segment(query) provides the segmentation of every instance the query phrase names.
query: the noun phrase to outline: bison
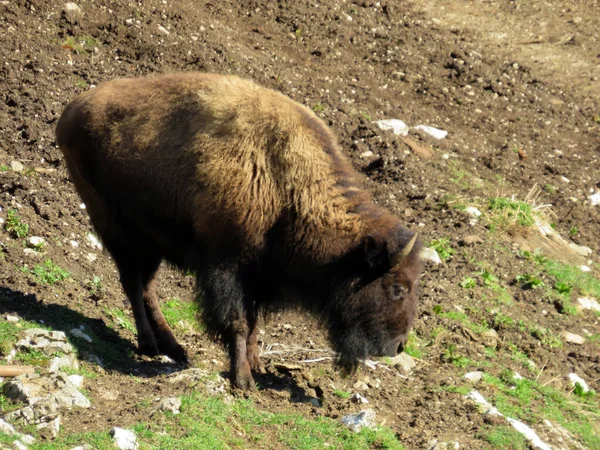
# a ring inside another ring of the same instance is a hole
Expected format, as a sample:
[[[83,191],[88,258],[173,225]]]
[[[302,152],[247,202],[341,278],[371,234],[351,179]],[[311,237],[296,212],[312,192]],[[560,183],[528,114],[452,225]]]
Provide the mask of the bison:
[[[259,314],[296,306],[317,316],[327,330],[340,367],[353,371],[368,356],[395,355],[403,350],[415,315],[421,265],[417,235],[404,228],[398,218],[374,203],[362,186],[361,178],[342,153],[330,130],[312,111],[277,92],[238,77],[193,73],[109,81],[76,97],[66,107],[57,125],[56,137],[72,179],[94,227],[117,266],[124,291],[131,303],[138,335],[138,352],[148,355],[165,354],[185,364],[187,354],[178,343],[163,316],[152,283],[161,260],[196,273],[203,318],[210,335],[223,341],[230,354],[232,385],[244,389],[254,387],[252,371],[264,371],[259,356],[256,325]]]

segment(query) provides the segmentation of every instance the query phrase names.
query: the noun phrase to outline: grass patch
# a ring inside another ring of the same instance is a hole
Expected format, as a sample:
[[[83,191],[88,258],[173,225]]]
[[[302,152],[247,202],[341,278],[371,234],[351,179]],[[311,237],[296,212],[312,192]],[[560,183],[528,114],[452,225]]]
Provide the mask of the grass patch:
[[[65,39],[61,45],[62,48],[70,50],[76,53],[90,53],[97,44],[97,40],[91,36],[82,36],[78,37],[70,36]]]
[[[352,432],[344,427],[339,421],[324,417],[307,418],[295,413],[276,413],[260,410],[251,400],[237,399],[228,403],[220,396],[212,397],[200,392],[193,392],[182,397],[181,413],[177,415],[166,413],[160,419],[136,424],[130,427],[137,435],[141,449],[157,448],[162,449],[220,449],[243,448],[290,448],[311,450],[316,448],[357,449],[372,448],[401,450],[403,447],[389,428],[381,427],[375,430],[365,429],[358,433]],[[52,443],[38,442],[29,447],[33,450],[70,448],[76,445],[89,444],[96,448],[114,448],[107,433],[79,433],[66,436],[61,436]]]
[[[13,237],[18,238],[24,238],[28,235],[29,231],[29,225],[21,220],[16,209],[10,209],[7,213],[7,217],[6,222],[4,227],[6,231],[10,233]]]
[[[499,426],[483,432],[479,433],[477,437],[491,444],[494,448],[512,450],[527,450],[530,448],[526,440],[523,435],[510,426]]]
[[[474,278],[470,277],[464,277],[462,281],[459,284],[460,287],[464,289],[471,289],[476,287],[477,286],[477,282]]]
[[[53,285],[70,277],[70,274],[52,261],[51,259],[47,259],[41,264],[36,265],[30,270],[26,264],[23,268],[23,272],[28,272],[39,282],[51,285]]]
[[[312,110],[316,113],[320,113],[324,111],[325,110],[325,106],[324,105],[320,103],[315,103],[317,104],[313,105]]]
[[[338,390],[334,390],[333,393],[333,395],[343,399],[347,399],[351,397],[352,394],[350,392]]]
[[[107,316],[111,318],[113,322],[121,328],[131,332],[137,336],[137,330],[129,318],[122,309],[105,307],[104,310]]]
[[[489,227],[490,231],[503,231],[515,226],[526,227],[532,227],[535,223],[535,214],[532,205],[524,201],[502,197],[498,197],[489,200],[488,205],[488,210],[491,220]]]
[[[516,419],[531,423],[539,423],[546,419],[559,423],[568,430],[581,438],[589,448],[600,448],[600,428],[596,419],[599,405],[596,397],[578,397],[574,400],[568,397],[568,394],[551,387],[543,385],[534,380],[522,379],[515,379],[512,371],[506,370],[501,373],[499,377],[495,377],[488,374],[484,375],[483,381],[492,390],[492,396],[489,400],[502,413]]]
[[[162,305],[162,311],[168,323],[171,328],[177,328],[183,331],[191,331],[189,330],[201,331],[202,329],[200,322],[198,319],[199,313],[198,304],[194,301],[183,301],[177,298],[172,298]]]
[[[456,252],[450,245],[450,238],[441,238],[439,239],[435,239],[430,242],[429,247],[435,250],[438,254],[441,260],[444,261],[451,257]]]

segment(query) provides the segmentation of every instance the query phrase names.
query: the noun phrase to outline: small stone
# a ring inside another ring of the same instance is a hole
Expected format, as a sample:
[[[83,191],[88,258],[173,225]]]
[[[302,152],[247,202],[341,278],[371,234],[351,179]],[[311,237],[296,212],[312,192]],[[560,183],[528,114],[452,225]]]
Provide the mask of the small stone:
[[[159,24],[157,28],[160,33],[166,36],[168,36],[170,33],[167,29],[160,25]]]
[[[84,378],[82,375],[78,375],[74,374],[68,376],[69,381],[77,388],[79,389],[80,388],[83,386]]]
[[[97,259],[97,255],[93,253],[87,253],[85,257],[87,261],[88,260],[91,263],[95,262]]]
[[[86,208],[86,207],[85,203],[81,203],[79,206],[80,209],[85,210]]]
[[[442,261],[438,254],[436,250],[431,248],[425,247],[423,247],[420,254],[421,258],[425,261],[429,261],[435,264],[439,264],[443,262]]]
[[[33,436],[29,435],[25,435],[21,434],[19,437],[19,440],[23,443],[27,445],[30,445],[34,443],[35,442],[35,438]]]
[[[460,446],[460,444],[459,443],[455,441],[441,442],[436,439],[434,439],[427,444],[427,449],[430,450],[459,450]]]
[[[69,243],[73,248],[77,248],[79,247],[79,243],[78,242],[74,240],[70,240]]]
[[[5,316],[6,320],[6,321],[14,323],[19,321],[20,320],[18,316],[8,315]]]
[[[37,429],[41,431],[41,436],[47,439],[54,439],[58,436],[60,429],[60,415],[54,419],[54,420],[37,425]]]
[[[467,246],[471,246],[475,244],[482,243],[485,241],[479,236],[475,235],[469,235],[462,239],[462,243]]]
[[[447,137],[448,133],[447,131],[430,126],[422,125],[418,125],[413,128],[420,131],[421,131],[429,135],[438,140],[441,140]]]
[[[570,332],[564,331],[560,333],[560,335],[566,342],[574,344],[581,345],[585,343],[585,338],[577,334],[576,334]]]
[[[579,24],[584,20],[580,17],[573,17],[572,22],[575,24]]]
[[[473,383],[477,383],[483,378],[484,374],[483,372],[479,371],[475,371],[473,372],[466,373],[466,374],[462,377],[469,381]]]
[[[1,432],[8,435],[12,435],[16,434],[16,431],[12,425],[2,419],[0,419],[0,432]]]
[[[99,240],[94,234],[90,233],[89,233],[85,235],[87,236],[86,237],[91,246],[98,249],[98,250],[102,250],[102,245]]]
[[[359,390],[368,390],[369,388],[369,386],[363,381],[358,380],[353,386],[354,389]]]
[[[363,159],[369,158],[373,156],[373,152],[369,150],[370,151],[366,151],[360,155],[360,158]]]
[[[465,208],[465,212],[472,217],[477,218],[481,216],[482,215],[481,211],[477,208],[472,206],[469,206]]]
[[[274,368],[280,372],[285,372],[298,371],[302,370],[303,367],[297,364],[289,363],[274,363]]]
[[[18,440],[16,440],[12,443],[15,449],[16,450],[28,450],[28,447]]]
[[[58,356],[51,359],[48,369],[51,372],[58,372],[65,368],[78,370],[79,366],[77,359],[72,355],[64,355],[59,357]]]
[[[600,191],[599,191],[594,194],[589,196],[588,199],[590,200],[590,204],[593,206],[595,206],[600,205]]]
[[[181,400],[179,397],[168,397],[170,398],[165,398],[161,400],[156,410],[166,411],[170,412],[175,415],[180,414]]]
[[[377,426],[375,421],[376,417],[375,411],[372,409],[367,409],[355,414],[346,415],[341,419],[342,423],[355,432],[359,432],[364,427],[373,429]]]
[[[401,370],[405,373],[410,373],[416,366],[416,362],[411,356],[404,352],[402,352],[396,356],[391,359],[391,365]]]
[[[24,248],[23,251],[23,253],[29,257],[37,258],[41,257],[42,253],[38,251],[31,248]]]
[[[351,401],[355,403],[364,404],[368,404],[369,402],[368,400],[359,393],[354,393],[350,398]]]
[[[110,436],[114,439],[116,446],[122,450],[137,450],[138,448],[137,439],[135,434],[131,431],[117,427],[115,427],[109,432]]]
[[[581,271],[584,272],[591,272],[592,269],[589,266],[585,265],[581,265],[580,268]]]
[[[10,166],[12,171],[17,172],[23,172],[24,170],[24,166],[21,162],[17,161],[11,161]]]
[[[585,246],[580,246],[572,242],[570,244],[569,242],[569,247],[577,254],[583,257],[587,257],[591,255],[594,251],[590,248]]]
[[[380,129],[385,130],[391,130],[395,134],[403,136],[407,136],[408,134],[409,128],[406,123],[401,120],[397,119],[390,119],[377,121],[375,123]]]
[[[64,6],[62,13],[62,15],[67,22],[73,24],[77,23],[83,16],[83,11],[77,4],[72,2],[67,2]]]
[[[578,304],[580,309],[587,309],[600,312],[600,303],[596,300],[590,297],[582,297],[577,299]],[[8,321],[8,317],[7,315],[7,319]]]
[[[566,177],[565,176],[561,176],[560,179],[562,182],[566,183],[570,183],[570,180]]]
[[[585,380],[584,380],[576,374],[571,372],[568,376],[568,378],[574,388],[577,384],[579,384],[585,393],[589,392],[589,387]]]
[[[467,394],[464,398],[475,401],[480,407],[481,412],[485,415],[496,416],[503,416],[495,407],[493,407],[478,391],[474,390]]]
[[[321,406],[320,401],[316,398],[312,398],[308,401],[315,407],[320,408]]]
[[[125,25],[129,26],[133,26],[135,22],[133,18],[129,18],[124,21]]]
[[[45,245],[46,241],[41,237],[36,236],[32,236],[28,238],[27,239],[26,243],[29,248],[35,249],[39,249]]]
[[[70,334],[75,337],[78,338],[82,339],[89,343],[93,343],[93,339],[88,335],[79,329],[75,328],[69,331]]]

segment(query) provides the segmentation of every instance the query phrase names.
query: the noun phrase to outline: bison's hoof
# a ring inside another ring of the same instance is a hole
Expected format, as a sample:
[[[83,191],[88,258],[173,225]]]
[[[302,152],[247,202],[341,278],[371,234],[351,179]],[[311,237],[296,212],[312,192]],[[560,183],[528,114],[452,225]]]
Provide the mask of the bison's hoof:
[[[176,345],[160,346],[161,352],[169,357],[179,364],[186,367],[189,365],[189,361],[187,353],[181,345],[177,344]]]
[[[265,368],[262,362],[261,362],[259,358],[258,360],[252,360],[250,363],[251,370],[256,373],[261,374],[265,374],[266,372]]]
[[[249,374],[238,374],[232,378],[232,386],[237,389],[244,390],[244,391],[257,389],[253,377]]]

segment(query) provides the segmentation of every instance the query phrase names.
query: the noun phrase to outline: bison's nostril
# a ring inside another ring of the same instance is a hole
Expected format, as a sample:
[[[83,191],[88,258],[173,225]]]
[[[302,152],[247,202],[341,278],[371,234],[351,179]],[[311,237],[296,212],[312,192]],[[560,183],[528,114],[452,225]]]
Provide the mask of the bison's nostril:
[[[397,350],[397,354],[399,354],[403,352],[404,350],[404,343],[400,343],[398,346]]]

